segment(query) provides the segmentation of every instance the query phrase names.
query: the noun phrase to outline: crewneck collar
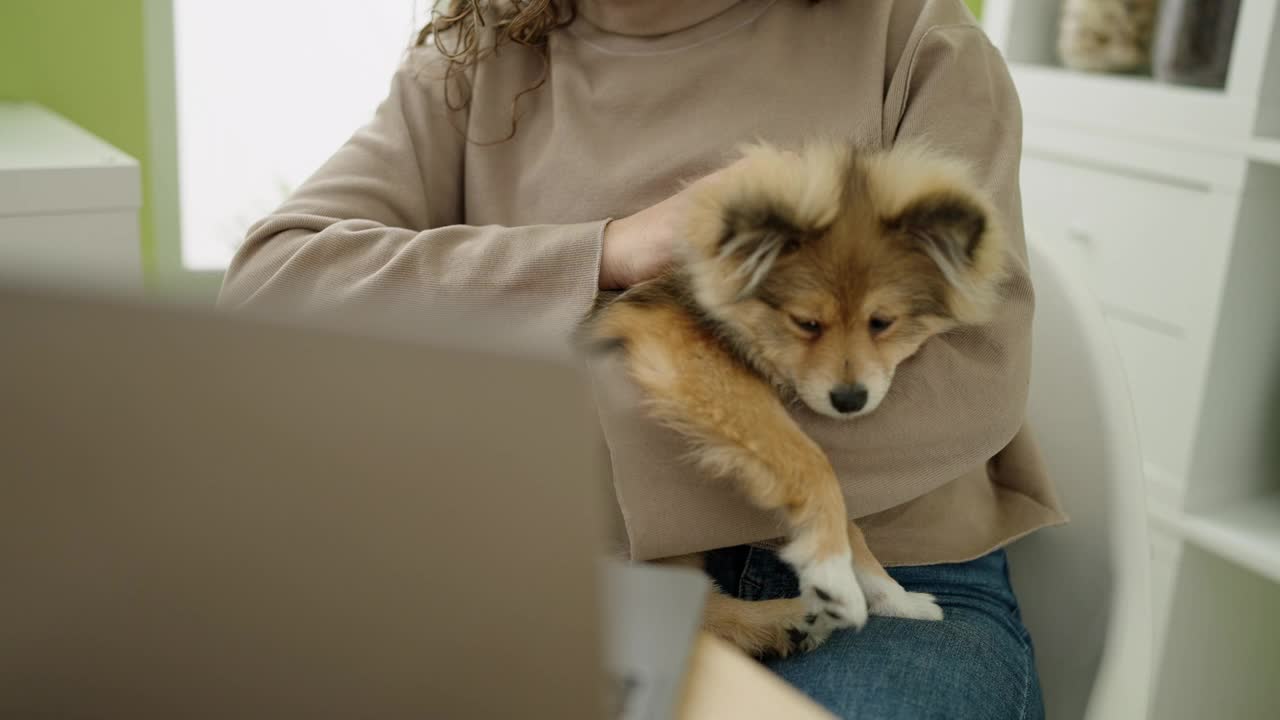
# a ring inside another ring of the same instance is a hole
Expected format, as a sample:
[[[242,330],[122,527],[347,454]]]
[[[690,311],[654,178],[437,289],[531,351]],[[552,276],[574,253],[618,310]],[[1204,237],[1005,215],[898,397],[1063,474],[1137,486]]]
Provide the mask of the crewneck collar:
[[[618,54],[642,55],[675,52],[705,43],[731,33],[753,21],[765,12],[777,0],[742,0],[719,13],[682,29],[658,35],[635,35],[610,32],[593,25],[580,14],[566,29],[580,40],[603,51]]]

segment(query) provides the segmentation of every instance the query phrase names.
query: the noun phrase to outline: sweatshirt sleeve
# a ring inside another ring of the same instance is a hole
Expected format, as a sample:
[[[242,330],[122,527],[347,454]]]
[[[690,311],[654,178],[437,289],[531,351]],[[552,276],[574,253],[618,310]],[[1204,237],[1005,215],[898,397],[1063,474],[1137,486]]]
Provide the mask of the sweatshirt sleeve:
[[[953,24],[932,24],[918,32],[890,81],[884,113],[883,141],[886,146],[908,141],[921,142],[968,161],[993,201],[1008,240],[1011,276],[1003,289],[1003,301],[994,320],[987,325],[963,328],[931,339],[899,369],[887,401],[853,431],[838,429],[838,423],[822,423],[815,430],[854,490],[851,494],[894,499],[904,487],[931,488],[977,469],[1005,448],[1023,427],[1029,386],[1032,317],[1034,298],[1028,270],[1019,189],[1022,126],[1020,105],[1007,65],[979,28],[966,21]],[[864,512],[881,508],[873,507],[855,508]]]
[[[400,312],[430,312],[443,319],[470,312],[483,314],[490,321],[511,322],[528,331],[566,335],[591,306],[597,287],[604,220],[577,224],[516,227],[468,226],[464,215],[463,180],[465,112],[449,110],[441,61],[424,49],[412,53],[394,77],[390,93],[371,121],[347,142],[274,213],[253,226],[226,274],[219,300],[226,307],[263,306],[309,311],[341,307],[388,307]]]

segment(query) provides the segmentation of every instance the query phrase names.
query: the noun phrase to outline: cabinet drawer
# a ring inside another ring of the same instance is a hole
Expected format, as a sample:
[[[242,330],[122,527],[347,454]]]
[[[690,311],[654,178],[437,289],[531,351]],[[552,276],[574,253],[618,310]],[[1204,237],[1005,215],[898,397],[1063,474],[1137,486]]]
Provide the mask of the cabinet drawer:
[[[1110,318],[1109,324],[1123,362],[1132,396],[1144,460],[1183,483],[1188,473],[1203,384],[1200,379],[1195,354],[1188,351],[1189,340],[1170,336],[1120,319]]]
[[[1238,197],[1138,176],[1086,167],[1062,161],[1027,156],[1024,160],[1022,184],[1027,231],[1038,240],[1065,246],[1101,300],[1173,335],[1189,333],[1204,338],[1211,326],[1223,280]]]
[[[0,280],[15,279],[22,282],[72,286],[85,289],[140,290],[143,282],[138,213],[135,208],[109,212],[57,215],[0,216]]]

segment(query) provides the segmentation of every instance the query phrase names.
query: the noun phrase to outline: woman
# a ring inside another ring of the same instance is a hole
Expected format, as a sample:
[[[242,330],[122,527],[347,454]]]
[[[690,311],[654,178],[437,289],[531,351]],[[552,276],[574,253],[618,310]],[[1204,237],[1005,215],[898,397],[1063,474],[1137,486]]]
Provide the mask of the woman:
[[[1021,130],[1018,104],[1005,65],[958,0],[594,0],[505,3],[478,15],[473,1],[461,0],[408,56],[377,116],[274,214],[254,227],[226,278],[224,304],[281,303],[311,308],[350,303],[388,303],[451,315],[476,310],[508,320],[513,334],[566,336],[602,289],[624,288],[654,275],[668,263],[683,200],[679,185],[724,165],[740,142],[761,138],[788,145],[821,134],[876,147],[919,138],[972,161],[1014,237],[1016,270],[999,317],[992,325],[936,338],[902,368],[888,401],[864,421],[842,424],[796,410],[799,422],[829,454],[871,547],[906,589],[934,593],[947,615],[941,623],[875,618],[860,632],[840,632],[812,653],[770,661],[769,667],[841,716],[869,718],[1007,718],[1043,715],[1032,650],[1008,581],[1003,545],[1063,519],[1024,425],[1032,295],[1026,271],[1017,181]],[[702,482],[682,459],[679,439],[647,422],[616,362],[594,367],[599,407],[632,556],[646,560],[715,548],[707,568],[724,591],[753,600],[796,594],[795,578],[769,547],[777,526],[723,489]]]

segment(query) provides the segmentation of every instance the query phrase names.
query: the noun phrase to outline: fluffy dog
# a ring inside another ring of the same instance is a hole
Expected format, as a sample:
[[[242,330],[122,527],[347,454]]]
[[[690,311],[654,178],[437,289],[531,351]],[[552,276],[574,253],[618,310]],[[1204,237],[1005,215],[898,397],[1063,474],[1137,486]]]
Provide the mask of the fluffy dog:
[[[686,437],[701,467],[729,482],[761,508],[780,512],[789,532],[780,556],[796,570],[801,588],[800,598],[750,603],[716,593],[708,604],[704,627],[754,655],[781,655],[817,647],[836,627],[862,627],[869,614],[938,620],[943,614],[931,595],[907,592],[884,571],[849,518],[838,480],[824,453],[796,424],[787,408],[796,401],[825,416],[849,420],[874,411],[887,397],[897,367],[932,337],[965,324],[987,322],[997,304],[1005,265],[1005,244],[990,205],[962,163],[916,146],[870,152],[837,143],[815,143],[795,152],[756,144],[718,179],[694,193],[677,262],[670,272],[599,303],[581,329],[591,347],[621,350],[654,418]],[[700,564],[700,555],[671,561]]]

